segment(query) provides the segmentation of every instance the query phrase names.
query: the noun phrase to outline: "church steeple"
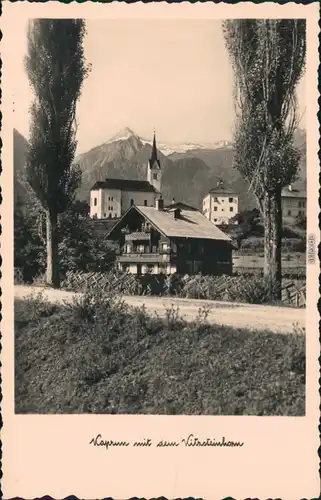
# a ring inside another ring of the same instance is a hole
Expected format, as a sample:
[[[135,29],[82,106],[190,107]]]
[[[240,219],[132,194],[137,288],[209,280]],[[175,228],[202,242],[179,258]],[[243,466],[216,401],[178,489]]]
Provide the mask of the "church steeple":
[[[161,188],[161,167],[159,159],[158,160],[156,141],[156,135],[154,130],[154,134],[152,146],[151,156],[148,163],[147,174],[147,179],[150,184],[152,184],[157,191],[160,192]]]
[[[152,148],[151,156],[149,162],[151,169],[156,162],[160,167],[160,163],[157,156],[156,135],[155,130],[154,129],[154,134]]]

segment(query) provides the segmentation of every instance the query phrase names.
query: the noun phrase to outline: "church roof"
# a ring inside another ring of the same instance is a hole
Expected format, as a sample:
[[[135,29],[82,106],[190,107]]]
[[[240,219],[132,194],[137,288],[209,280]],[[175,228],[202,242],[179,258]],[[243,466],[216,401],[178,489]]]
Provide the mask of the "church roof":
[[[92,186],[91,190],[106,189],[112,189],[124,191],[151,192],[157,192],[154,186],[149,183],[148,181],[142,180],[117,179],[116,179],[109,178],[104,181],[98,181]]]

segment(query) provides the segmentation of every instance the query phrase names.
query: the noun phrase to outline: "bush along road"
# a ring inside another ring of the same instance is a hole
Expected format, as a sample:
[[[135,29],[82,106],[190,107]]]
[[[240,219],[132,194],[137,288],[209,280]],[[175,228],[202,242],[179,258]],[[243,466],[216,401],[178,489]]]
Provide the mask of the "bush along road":
[[[161,317],[165,317],[168,313],[169,309],[175,310],[178,315],[187,321],[194,321],[200,315],[206,316],[206,322],[240,328],[246,328],[256,330],[269,330],[276,333],[292,333],[294,329],[305,330],[306,310],[289,307],[245,304],[204,300],[175,298],[171,297],[131,296],[123,296],[124,301],[132,306],[138,307],[144,305],[149,314],[156,314]],[[51,302],[72,302],[74,297],[81,296],[81,293],[46,288],[17,285],[15,288],[15,298],[21,299],[36,294],[42,294],[42,296]]]

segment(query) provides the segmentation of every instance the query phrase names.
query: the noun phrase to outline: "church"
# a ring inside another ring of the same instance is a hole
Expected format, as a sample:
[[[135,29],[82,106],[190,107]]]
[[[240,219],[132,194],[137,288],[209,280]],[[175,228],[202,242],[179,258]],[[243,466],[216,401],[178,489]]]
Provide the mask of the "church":
[[[119,218],[128,210],[131,205],[154,207],[157,199],[160,195],[161,191],[161,179],[162,175],[160,162],[157,155],[156,138],[154,133],[151,156],[148,162],[147,173],[147,180],[135,180],[108,178],[104,181],[97,181],[90,190],[90,217],[97,219],[106,219]]]

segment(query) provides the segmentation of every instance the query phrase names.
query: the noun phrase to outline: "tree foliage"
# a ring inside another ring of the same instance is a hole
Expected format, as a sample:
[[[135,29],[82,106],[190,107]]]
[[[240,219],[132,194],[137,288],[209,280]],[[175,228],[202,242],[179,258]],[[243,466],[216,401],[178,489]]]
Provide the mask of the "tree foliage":
[[[80,169],[73,164],[77,144],[76,137],[77,126],[76,121],[76,105],[81,93],[84,78],[87,76],[90,68],[86,65],[83,46],[83,39],[85,35],[85,25],[82,19],[38,19],[30,22],[28,33],[28,54],[25,61],[26,69],[34,95],[34,101],[30,109],[31,121],[31,130],[28,148],[26,171],[28,180],[46,212],[47,236],[47,282],[58,288],[60,284],[58,244],[59,246],[58,214],[64,212],[74,200],[76,188],[80,186],[81,176]]]
[[[223,29],[227,48],[232,62],[235,78],[235,98],[237,114],[237,121],[235,133],[235,166],[250,183],[261,210],[265,191],[271,193],[293,182],[296,178],[301,153],[293,144],[293,135],[298,123],[296,100],[296,87],[305,69],[306,40],[305,35],[305,20],[296,19],[262,20],[231,20],[224,22]]]
[[[79,202],[74,202],[59,218],[60,240],[58,250],[61,276],[64,277],[67,271],[101,272],[110,270],[115,258],[115,253],[106,241],[97,235],[86,213],[86,204]],[[16,205],[14,213],[14,259],[15,267],[21,268],[25,281],[30,282],[44,273],[46,266],[46,227],[44,213],[37,207]]]
[[[80,96],[83,82],[88,73],[89,69],[85,62],[83,46],[82,42],[85,35],[85,26],[83,21],[78,19],[38,19],[30,23],[28,33],[28,53],[25,63],[29,79],[35,98],[30,110],[31,116],[31,130],[26,168],[28,179],[36,194],[45,209],[53,208],[59,213],[64,211],[73,199],[74,193],[80,182],[80,170],[72,164],[74,159],[77,143],[75,138],[76,130],[76,103]]]
[[[271,299],[281,299],[281,259],[282,213],[281,194],[282,188],[296,180],[300,157],[300,150],[294,147],[294,133],[298,124],[296,94],[296,87],[305,69],[306,40],[305,33],[305,20],[295,19],[245,19],[243,20],[228,20],[223,23],[223,31],[227,47],[233,66],[235,81],[235,100],[237,112],[237,120],[235,134],[235,150],[234,165],[247,180],[257,200],[264,224],[264,251],[265,257],[264,274],[270,281]]]

